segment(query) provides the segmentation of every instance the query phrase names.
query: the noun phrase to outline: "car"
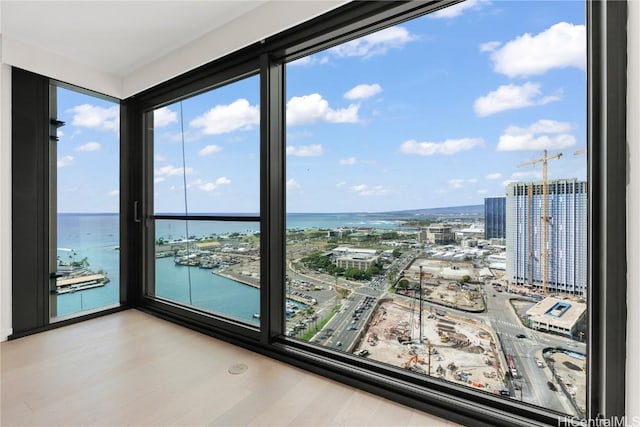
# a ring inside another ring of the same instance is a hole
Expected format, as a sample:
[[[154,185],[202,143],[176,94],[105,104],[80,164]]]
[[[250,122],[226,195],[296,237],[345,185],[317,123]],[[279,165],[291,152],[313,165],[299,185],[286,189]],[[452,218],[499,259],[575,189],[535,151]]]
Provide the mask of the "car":
[[[360,356],[367,356],[369,353],[370,352],[366,349],[364,349],[360,351],[357,354]]]
[[[336,345],[337,347],[341,347],[342,346],[342,342],[341,341],[337,341]]]
[[[543,361],[541,361],[538,359],[536,360],[536,364],[539,368],[543,368],[544,366],[542,362]]]
[[[526,335],[522,333],[520,333],[516,335],[516,337],[522,339],[522,338],[526,338]]]

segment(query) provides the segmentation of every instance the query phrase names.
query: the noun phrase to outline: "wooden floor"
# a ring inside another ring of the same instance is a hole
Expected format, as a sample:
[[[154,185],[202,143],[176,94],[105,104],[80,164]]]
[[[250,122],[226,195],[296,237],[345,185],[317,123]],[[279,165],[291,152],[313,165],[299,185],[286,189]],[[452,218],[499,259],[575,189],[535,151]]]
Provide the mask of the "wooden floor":
[[[454,425],[443,420],[186,329],[135,310],[123,312],[0,344],[1,370],[1,426],[71,426],[86,425],[109,426],[139,425],[158,426],[357,426],[449,426]],[[236,364],[244,364],[249,368],[241,374],[230,374],[229,369]]]

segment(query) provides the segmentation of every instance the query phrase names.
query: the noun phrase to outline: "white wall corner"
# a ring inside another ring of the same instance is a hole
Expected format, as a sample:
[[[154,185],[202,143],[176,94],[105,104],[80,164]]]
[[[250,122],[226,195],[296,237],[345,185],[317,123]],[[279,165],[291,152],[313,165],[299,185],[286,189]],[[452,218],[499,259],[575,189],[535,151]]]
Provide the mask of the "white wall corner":
[[[133,95],[221,57],[325,13],[348,2],[347,0],[293,1],[274,0],[270,1],[196,40],[146,65],[131,73],[123,79],[123,90],[124,98]]]
[[[2,40],[2,59],[4,63],[36,73],[67,83],[117,98],[122,98],[122,77],[112,75],[43,49],[9,37],[5,34]]]

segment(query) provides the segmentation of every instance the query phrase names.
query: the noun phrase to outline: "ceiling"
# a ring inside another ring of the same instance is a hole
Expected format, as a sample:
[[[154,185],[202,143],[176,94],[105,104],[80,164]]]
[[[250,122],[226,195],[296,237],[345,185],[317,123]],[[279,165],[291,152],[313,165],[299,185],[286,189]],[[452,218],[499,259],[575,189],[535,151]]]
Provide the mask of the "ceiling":
[[[232,21],[268,2],[268,0],[148,1],[46,1],[2,0],[0,28],[3,36],[18,40],[110,74],[122,77]]]
[[[0,59],[3,64],[28,70],[54,79],[122,99],[135,94],[211,61],[301,23],[346,3],[351,0],[95,0],[0,0]]]

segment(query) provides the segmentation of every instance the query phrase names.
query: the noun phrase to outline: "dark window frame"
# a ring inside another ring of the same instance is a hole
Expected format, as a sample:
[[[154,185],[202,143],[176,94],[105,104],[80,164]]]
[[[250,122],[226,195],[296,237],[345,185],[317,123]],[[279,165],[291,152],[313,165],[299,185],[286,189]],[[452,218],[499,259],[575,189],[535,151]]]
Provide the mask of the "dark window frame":
[[[87,95],[119,103],[119,99],[21,69],[12,67],[12,188],[12,324],[13,332],[8,339],[14,339],[120,311],[130,307],[129,283],[124,276],[127,270],[125,259],[127,252],[126,243],[131,235],[127,229],[122,215],[123,203],[120,199],[120,242],[124,252],[121,251],[119,300],[116,304],[57,317],[50,317],[51,294],[50,287],[51,278],[50,265],[50,214],[55,203],[50,199],[57,196],[51,192],[52,181],[50,175],[51,160],[50,143],[57,125],[51,115],[55,110],[50,103],[57,102],[51,88],[61,87]],[[123,164],[126,152],[121,143],[119,156],[121,164],[119,182],[122,189],[123,175],[128,172]]]
[[[14,338],[134,306],[194,329],[328,377],[466,425],[562,425],[562,416],[450,384],[431,382],[409,373],[400,373],[356,357],[288,339],[283,336],[285,198],[284,113],[284,63],[321,49],[451,4],[457,1],[397,2],[352,2],[306,23],[245,48],[121,102],[121,307],[50,325],[37,320],[43,297],[40,281],[46,278],[47,266],[42,264],[44,211],[46,204],[45,154],[19,146],[26,138],[32,141],[48,137],[48,114],[40,114],[48,108],[48,100],[38,89],[47,78],[39,76],[26,81],[16,75],[27,72],[14,68],[12,77],[13,109],[13,235],[30,230],[29,238],[13,242],[13,285],[14,325],[22,324],[10,338]],[[145,185],[149,175],[148,148],[144,143],[144,112],[211,86],[238,75],[237,69],[248,63],[261,73],[261,277],[265,278],[261,293],[261,329],[247,334],[246,328],[224,322],[211,323],[207,317],[166,303],[146,299],[141,295],[147,273],[140,266],[145,259],[144,221],[136,210],[150,195]],[[589,285],[588,402],[590,419],[623,417],[625,408],[626,300],[626,104],[627,2],[587,0],[588,52],[588,112],[589,245]],[[25,117],[34,123],[31,135],[20,135]],[[32,247],[38,248],[32,256],[19,259],[15,254]],[[16,320],[22,308],[34,313],[33,318]],[[19,98],[35,81],[34,91],[25,99]]]
[[[544,410],[472,391],[454,384],[446,384],[403,372],[396,372],[366,360],[287,338],[283,333],[285,227],[284,84],[285,80],[284,63],[374,31],[455,3],[434,1],[426,2],[353,2],[306,23],[236,52],[147,91],[141,98],[150,98],[155,94],[180,94],[195,84],[244,61],[259,58],[261,71],[262,165],[262,259],[264,280],[261,295],[262,330],[259,342],[249,343],[239,335],[200,324],[192,325],[178,313],[172,313],[184,324],[323,375],[351,384],[441,416],[466,424],[510,425],[559,424],[564,418]],[[587,1],[588,51],[588,123],[590,128],[588,165],[590,212],[590,273],[589,324],[592,337],[589,342],[589,419],[624,415],[625,309],[626,283],[624,193],[626,102],[626,2]],[[148,309],[162,315],[155,306]],[[606,319],[605,328],[600,327],[602,319]]]

